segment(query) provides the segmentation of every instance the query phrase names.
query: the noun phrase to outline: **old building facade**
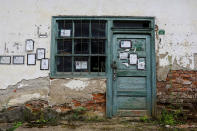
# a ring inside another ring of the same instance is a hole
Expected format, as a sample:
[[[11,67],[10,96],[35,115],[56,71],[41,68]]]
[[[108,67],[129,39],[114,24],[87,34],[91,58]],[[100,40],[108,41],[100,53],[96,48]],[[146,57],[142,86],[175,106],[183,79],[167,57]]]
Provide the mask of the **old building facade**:
[[[195,15],[197,2],[194,0],[176,0],[172,1],[168,0],[153,0],[147,1],[143,0],[139,1],[135,0],[74,0],[55,0],[57,1],[47,0],[42,1],[38,0],[9,0],[5,1],[1,0],[0,17],[1,17],[0,26],[0,111],[9,111],[23,107],[34,111],[49,108],[58,113],[63,113],[81,107],[85,108],[94,115],[111,117],[116,116],[134,116],[155,115],[160,109],[172,106],[183,109],[189,112],[188,115],[192,115],[191,112],[195,111],[197,80],[197,15]],[[9,118],[1,117],[0,121],[8,120]]]

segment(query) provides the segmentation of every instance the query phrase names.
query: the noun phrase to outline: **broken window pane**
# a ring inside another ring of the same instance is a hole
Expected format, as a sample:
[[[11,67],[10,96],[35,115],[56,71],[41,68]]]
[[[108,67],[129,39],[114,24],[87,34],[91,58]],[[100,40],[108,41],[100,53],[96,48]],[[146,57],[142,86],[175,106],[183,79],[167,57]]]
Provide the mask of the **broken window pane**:
[[[105,37],[105,21],[92,21],[91,24],[92,37]]]
[[[89,37],[89,23],[91,22],[87,21],[85,21],[79,20],[81,21],[76,21],[74,22],[75,26],[75,37]]]
[[[105,56],[92,56],[91,59],[91,72],[105,72]]]
[[[57,41],[57,53],[60,54],[72,54],[72,40],[61,40],[63,39]]]
[[[92,54],[105,54],[105,40],[101,40],[97,39],[98,40],[92,40],[91,43],[91,48]]]
[[[75,40],[74,49],[75,52],[73,53],[78,54],[89,54],[89,40],[85,39],[77,39],[79,40]]]
[[[58,56],[57,59],[57,63],[56,61],[57,65],[57,71],[60,72],[72,72],[72,57],[66,56]]]

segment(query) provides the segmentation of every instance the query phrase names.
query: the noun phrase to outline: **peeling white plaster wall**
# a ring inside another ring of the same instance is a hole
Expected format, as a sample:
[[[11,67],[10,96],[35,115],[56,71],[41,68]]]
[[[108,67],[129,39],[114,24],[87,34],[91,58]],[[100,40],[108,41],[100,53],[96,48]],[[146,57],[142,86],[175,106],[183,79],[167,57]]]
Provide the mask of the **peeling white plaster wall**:
[[[37,99],[41,97],[42,96],[38,93],[33,93],[35,94],[26,94],[19,97],[15,99],[11,99],[8,103],[8,106],[12,106],[20,104],[24,104],[25,102],[33,99]]]
[[[157,55],[162,54],[167,54],[164,58],[160,58],[159,66],[167,66],[176,60],[180,67],[188,69],[195,69],[194,67],[195,63],[193,54],[197,52],[197,14],[196,16],[197,8],[197,1],[195,0],[145,0],[73,0],[4,0],[0,0],[1,4],[0,5],[0,55],[26,55],[25,48],[25,39],[33,39],[35,42],[35,46],[34,53],[36,48],[46,48],[46,57],[50,58],[50,51],[51,17],[61,15],[79,15],[100,16],[104,15],[113,16],[156,16],[156,23],[160,29],[164,29],[166,33],[163,37],[160,35],[158,40],[156,40]],[[0,89],[5,89],[9,85],[15,84],[22,79],[31,79],[48,76],[49,71],[40,71],[39,61],[38,60],[36,66],[27,66],[26,61],[27,57],[25,57],[25,65],[0,65]],[[46,38],[39,38],[37,34],[37,29],[39,26],[41,34],[47,33],[48,37]],[[168,60],[170,56],[172,60]]]
[[[85,89],[85,88],[89,83],[89,81],[76,80],[73,80],[69,81],[70,82],[64,84],[64,86],[70,88],[70,89],[79,90],[79,91]]]

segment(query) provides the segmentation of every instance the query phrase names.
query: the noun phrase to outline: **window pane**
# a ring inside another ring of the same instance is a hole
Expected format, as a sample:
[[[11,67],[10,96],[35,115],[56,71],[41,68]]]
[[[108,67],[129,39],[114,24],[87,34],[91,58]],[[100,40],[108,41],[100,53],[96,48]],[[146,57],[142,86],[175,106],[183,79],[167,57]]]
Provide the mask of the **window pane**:
[[[114,27],[125,28],[149,28],[150,26],[150,22],[148,21],[114,21],[113,25],[114,23]]]
[[[92,56],[91,59],[91,72],[105,72],[105,56]]]
[[[62,37],[67,37],[72,36],[72,21],[64,20],[60,20],[56,22],[58,23],[58,28],[59,30],[58,35]]]
[[[72,54],[72,40],[58,40],[57,43],[57,53],[60,54]]]
[[[72,72],[72,57],[69,57],[65,56],[67,57],[62,56],[58,56],[57,59],[57,63],[56,61],[57,65],[57,71],[60,72]]]
[[[105,37],[105,21],[93,21],[91,22],[91,26],[92,36],[95,37]]]
[[[75,24],[75,37],[89,37],[89,23],[91,22],[87,21],[76,21],[74,22]]]
[[[74,68],[75,72],[89,72],[88,69],[89,65],[87,64],[89,63],[88,60],[89,62],[88,57],[75,57],[74,60]]]
[[[79,39],[80,40],[75,40],[74,46],[74,50],[75,52],[73,53],[78,54],[89,54],[89,40]]]
[[[105,40],[101,40],[97,39],[99,40],[92,40],[91,43],[91,50],[92,54],[105,54]]]

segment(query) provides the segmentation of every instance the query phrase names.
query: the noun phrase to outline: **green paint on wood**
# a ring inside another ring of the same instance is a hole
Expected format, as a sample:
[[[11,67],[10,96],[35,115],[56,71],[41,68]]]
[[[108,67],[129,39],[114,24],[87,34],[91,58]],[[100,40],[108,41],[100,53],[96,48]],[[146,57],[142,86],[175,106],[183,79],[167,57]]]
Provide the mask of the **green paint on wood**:
[[[120,110],[117,112],[117,116],[126,117],[130,116],[131,117],[138,117],[148,115],[148,112],[145,110],[130,110],[132,111],[128,110],[130,111],[126,110]]]
[[[131,110],[138,109],[148,111],[150,115],[151,113],[151,83],[150,79],[151,75],[151,67],[150,59],[151,55],[150,42],[150,37],[147,35],[142,35],[122,34],[115,34],[113,38],[113,61],[116,61],[117,65],[116,74],[117,79],[113,80],[113,88],[112,86],[113,92],[113,115],[117,115],[120,109],[128,110],[133,111]],[[144,70],[138,70],[137,68],[137,64],[135,65],[131,65],[127,64],[127,66],[121,63],[125,62],[128,62],[128,60],[122,60],[117,57],[117,53],[118,54],[121,47],[118,44],[120,40],[125,40],[130,40],[139,44],[140,42],[142,43],[139,45],[143,45],[143,50],[132,52],[133,53],[140,54],[144,53],[144,57],[139,57],[138,55],[138,59],[142,58],[144,59],[145,57],[146,61],[146,69]]]
[[[124,96],[126,97],[118,97],[117,100],[118,106],[118,110],[121,109],[126,109],[130,110],[137,109],[146,109],[146,98],[144,97],[128,97]]]
[[[146,77],[118,77],[117,79],[117,83],[118,89],[128,89],[133,90],[131,89],[144,90],[146,89]]]

